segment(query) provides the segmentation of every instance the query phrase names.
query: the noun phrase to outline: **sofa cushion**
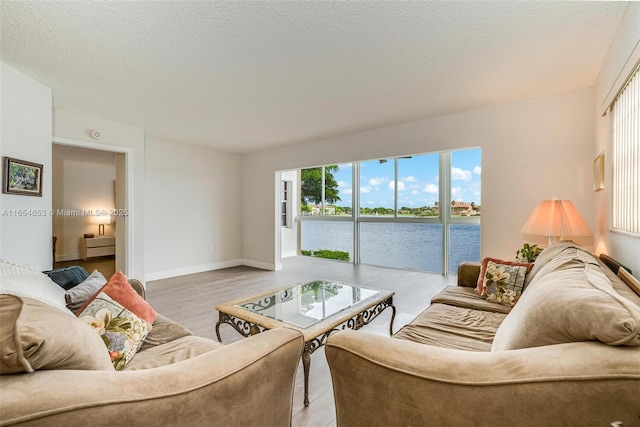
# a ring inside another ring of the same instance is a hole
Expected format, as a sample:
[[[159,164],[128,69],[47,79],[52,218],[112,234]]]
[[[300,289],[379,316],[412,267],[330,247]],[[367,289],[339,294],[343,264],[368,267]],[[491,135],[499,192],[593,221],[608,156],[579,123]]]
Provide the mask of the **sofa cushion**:
[[[10,295],[0,295],[0,374],[6,374],[24,372],[31,372],[41,369],[111,370],[113,368],[102,341],[86,324],[58,309],[34,299]]]
[[[65,291],[55,283],[46,275],[27,266],[13,263],[4,260],[0,260],[0,294],[16,295],[37,300],[57,308],[70,315],[73,314],[66,308],[65,295]]]
[[[431,303],[441,303],[466,308],[478,310],[502,313],[507,314],[511,311],[511,307],[506,306],[488,301],[477,294],[475,289],[469,287],[452,285],[444,288],[442,291],[432,298]]]
[[[529,285],[535,281],[538,276],[542,277],[548,272],[564,268],[570,268],[572,263],[576,262],[581,263],[590,263],[599,265],[599,261],[590,253],[572,241],[561,241],[552,244],[545,248],[537,258],[531,270],[527,275],[524,286],[525,291]]]
[[[128,310],[101,291],[83,310],[79,315],[80,319],[94,329],[101,338],[106,346],[115,370],[121,370],[133,359],[152,326]]]
[[[224,346],[222,343],[205,338],[189,335],[168,342],[139,352],[133,361],[126,366],[125,370],[129,371],[132,370],[151,369],[176,363],[192,358]]]
[[[640,308],[616,292],[599,265],[575,259],[559,263],[558,269],[538,277],[530,285],[497,331],[492,347],[494,351],[533,347],[553,344],[596,340],[612,345],[640,345]]]
[[[155,320],[156,314],[152,306],[141,297],[132,287],[128,282],[126,277],[120,270],[111,277],[107,283],[102,287],[98,293],[104,293],[140,318],[152,325]],[[76,314],[83,311],[85,307],[89,305],[93,299],[97,294],[85,302],[84,306],[77,310]]]
[[[157,313],[156,319],[153,324],[151,330],[142,344],[139,350],[141,352],[153,347],[187,336],[192,335],[191,331],[183,326]]]
[[[70,266],[66,267],[42,272],[50,277],[52,281],[56,283],[64,289],[67,290],[77,285],[86,279],[90,275],[82,266]]]
[[[99,291],[101,287],[105,285],[107,281],[104,277],[98,270],[94,270],[85,280],[72,288],[66,290],[65,295],[66,303],[68,308],[73,311],[77,310],[83,306],[85,302]]]
[[[408,325],[404,327],[393,336],[396,338],[446,348],[474,351],[490,351],[493,338],[499,326],[506,316],[505,314],[452,306],[444,304],[435,303],[425,310]]]

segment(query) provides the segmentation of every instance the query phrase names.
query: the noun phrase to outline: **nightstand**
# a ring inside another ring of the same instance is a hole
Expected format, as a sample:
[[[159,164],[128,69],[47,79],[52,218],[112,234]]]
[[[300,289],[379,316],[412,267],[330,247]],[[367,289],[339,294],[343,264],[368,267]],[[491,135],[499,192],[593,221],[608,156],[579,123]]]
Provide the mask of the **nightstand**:
[[[80,246],[80,255],[83,260],[87,260],[89,258],[112,255],[115,255],[115,236],[98,236],[90,238],[82,238]]]

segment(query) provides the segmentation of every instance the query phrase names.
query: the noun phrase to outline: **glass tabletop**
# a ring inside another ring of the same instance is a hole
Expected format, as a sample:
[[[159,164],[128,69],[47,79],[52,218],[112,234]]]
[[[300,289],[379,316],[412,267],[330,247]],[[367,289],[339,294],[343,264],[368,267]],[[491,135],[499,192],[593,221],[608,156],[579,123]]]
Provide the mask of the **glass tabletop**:
[[[302,328],[307,328],[370,297],[378,294],[383,291],[355,285],[323,280],[314,280],[278,290],[273,293],[238,303],[234,306],[280,321]]]

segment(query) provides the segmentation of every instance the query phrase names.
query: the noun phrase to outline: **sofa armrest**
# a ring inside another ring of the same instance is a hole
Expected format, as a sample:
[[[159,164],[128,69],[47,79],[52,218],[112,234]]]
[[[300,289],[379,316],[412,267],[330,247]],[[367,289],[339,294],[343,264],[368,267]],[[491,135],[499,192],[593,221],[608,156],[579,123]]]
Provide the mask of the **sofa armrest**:
[[[144,299],[146,299],[146,295],[144,286],[142,284],[139,280],[135,279],[128,279],[129,284],[130,284],[135,291]]]
[[[466,261],[459,264],[458,269],[458,286],[473,287],[474,289],[477,285],[477,281],[480,273],[481,264],[477,262],[470,262]]]
[[[615,421],[623,421],[625,425],[636,425],[640,414],[640,347],[614,347],[594,342],[582,342],[500,352],[474,352],[440,348],[408,341],[352,331],[343,331],[330,335],[325,351],[332,377],[338,425],[387,425],[418,426],[437,425],[460,426],[464,425],[485,426],[515,425],[522,426],[587,425],[609,425]]]
[[[303,346],[303,337],[299,332],[283,328],[265,332],[184,361],[158,368],[135,371],[38,371],[32,374],[1,375],[0,425],[22,423],[30,425],[105,426],[120,425],[125,419],[127,425],[138,426],[163,425],[208,425],[279,426],[290,425],[295,376]]]

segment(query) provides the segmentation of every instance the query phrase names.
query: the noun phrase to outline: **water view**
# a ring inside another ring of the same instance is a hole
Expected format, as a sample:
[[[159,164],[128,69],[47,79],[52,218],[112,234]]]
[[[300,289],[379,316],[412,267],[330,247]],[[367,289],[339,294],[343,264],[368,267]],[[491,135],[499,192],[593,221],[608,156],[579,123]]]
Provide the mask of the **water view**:
[[[373,159],[359,162],[312,167],[300,170],[300,215],[307,217],[320,216],[346,219],[346,221],[302,221],[301,248],[304,254],[334,259],[354,261],[353,210],[364,220],[359,222],[359,262],[368,264],[387,267],[442,273],[443,250],[447,251],[449,273],[456,273],[460,261],[480,261],[480,222],[461,219],[481,216],[481,148],[470,148],[448,152],[417,154],[391,158]],[[442,223],[401,222],[405,219],[438,219],[444,216],[465,223],[449,225],[449,242],[442,242]],[[450,183],[449,191],[443,193],[440,182]]]
[[[360,257],[362,263],[388,267],[425,271],[438,273],[442,272],[442,224],[362,222],[360,226]],[[319,221],[302,221],[301,248],[305,250],[327,249],[348,252],[353,262],[353,224],[349,222]],[[480,224],[451,224],[450,228],[449,273],[456,274],[458,263],[465,261],[480,261]]]

